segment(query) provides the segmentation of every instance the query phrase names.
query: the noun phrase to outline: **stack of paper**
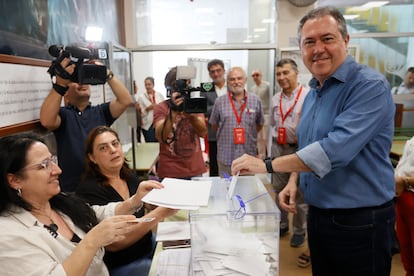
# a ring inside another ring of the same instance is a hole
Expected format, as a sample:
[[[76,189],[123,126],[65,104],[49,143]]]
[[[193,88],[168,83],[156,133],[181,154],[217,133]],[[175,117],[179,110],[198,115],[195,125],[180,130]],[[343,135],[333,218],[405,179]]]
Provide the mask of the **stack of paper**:
[[[207,206],[208,204],[212,182],[211,181],[191,180],[186,180],[170,178],[165,178],[162,182],[164,189],[154,189],[141,199],[142,201],[150,204],[176,209],[196,210],[201,206]]]

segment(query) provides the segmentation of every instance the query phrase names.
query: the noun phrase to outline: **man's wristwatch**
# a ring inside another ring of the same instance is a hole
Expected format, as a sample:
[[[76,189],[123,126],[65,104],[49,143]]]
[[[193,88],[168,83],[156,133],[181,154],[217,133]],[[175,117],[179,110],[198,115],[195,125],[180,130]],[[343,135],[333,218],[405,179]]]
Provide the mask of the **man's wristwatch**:
[[[113,72],[110,70],[108,70],[107,75],[106,77],[108,81],[112,79],[114,76]]]
[[[266,166],[267,173],[274,173],[274,171],[272,165],[272,160],[275,158],[266,157],[268,158],[263,159],[264,162]]]

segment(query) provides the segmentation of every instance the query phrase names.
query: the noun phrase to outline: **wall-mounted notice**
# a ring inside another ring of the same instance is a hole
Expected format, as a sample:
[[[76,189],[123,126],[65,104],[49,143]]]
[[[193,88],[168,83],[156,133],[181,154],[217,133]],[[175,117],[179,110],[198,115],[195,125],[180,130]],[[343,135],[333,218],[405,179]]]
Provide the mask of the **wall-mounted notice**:
[[[48,94],[51,88],[51,80],[46,67],[28,65],[5,63],[0,63],[0,127],[3,127],[39,119],[40,109],[44,99]]]

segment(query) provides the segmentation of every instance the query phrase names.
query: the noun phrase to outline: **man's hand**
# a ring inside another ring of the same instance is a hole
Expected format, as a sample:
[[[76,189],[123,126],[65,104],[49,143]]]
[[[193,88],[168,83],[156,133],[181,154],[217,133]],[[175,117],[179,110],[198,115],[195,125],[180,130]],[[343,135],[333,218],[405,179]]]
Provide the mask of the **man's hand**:
[[[296,181],[289,181],[283,190],[278,194],[279,202],[279,203],[281,207],[282,208],[288,212],[295,213],[297,212],[296,205],[296,201],[295,203],[297,190],[298,189]]]
[[[247,154],[243,154],[242,156],[236,159],[232,162],[231,170],[233,175],[240,171],[240,174],[250,174],[261,173],[265,173],[267,172],[265,162],[264,164],[263,160]]]
[[[75,64],[71,64],[71,62],[70,58],[65,58],[61,61],[60,65],[64,71],[65,70],[69,75],[72,75],[74,72],[75,68]],[[64,77],[60,76],[56,71],[56,79],[55,83],[59,85],[64,87],[67,86],[71,82],[70,79],[62,78]]]

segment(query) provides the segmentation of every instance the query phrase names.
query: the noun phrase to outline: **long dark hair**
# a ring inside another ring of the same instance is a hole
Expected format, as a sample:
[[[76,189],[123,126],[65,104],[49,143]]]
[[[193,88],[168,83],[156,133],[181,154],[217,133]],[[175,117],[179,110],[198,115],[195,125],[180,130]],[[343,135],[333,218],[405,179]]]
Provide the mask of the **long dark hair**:
[[[115,131],[109,127],[105,126],[99,126],[92,129],[89,133],[87,137],[85,142],[86,150],[85,156],[86,170],[85,177],[92,176],[100,183],[104,185],[110,185],[108,181],[109,180],[101,171],[98,165],[91,161],[88,156],[89,154],[93,155],[93,146],[97,136],[103,133],[108,132],[112,133],[116,138],[119,142],[119,137],[116,131]],[[133,171],[131,169],[128,165],[125,158],[122,167],[120,171],[120,176],[122,180],[127,180],[133,175]]]
[[[22,170],[27,164],[27,152],[35,142],[45,143],[41,136],[33,133],[21,133],[0,138],[0,215],[4,215],[5,212],[9,211],[16,206],[20,207],[28,211],[32,210],[33,206],[22,198],[17,191],[10,186],[7,177],[8,174],[12,174],[19,175],[24,177],[25,172]],[[53,209],[56,209],[70,217],[74,223],[85,232],[87,232],[98,223],[95,212],[85,202],[76,196],[60,193],[50,199],[50,203]]]

